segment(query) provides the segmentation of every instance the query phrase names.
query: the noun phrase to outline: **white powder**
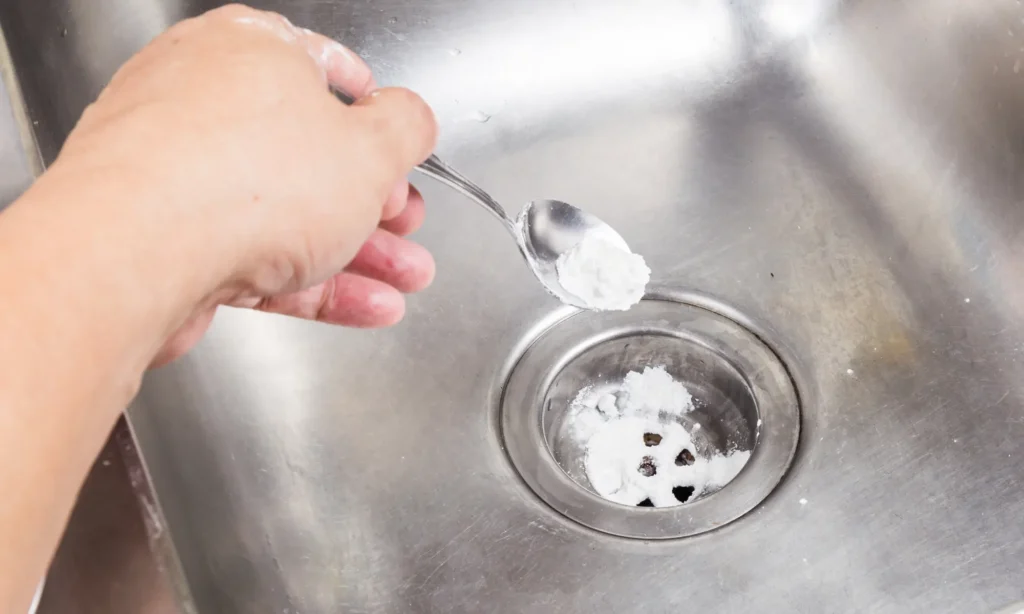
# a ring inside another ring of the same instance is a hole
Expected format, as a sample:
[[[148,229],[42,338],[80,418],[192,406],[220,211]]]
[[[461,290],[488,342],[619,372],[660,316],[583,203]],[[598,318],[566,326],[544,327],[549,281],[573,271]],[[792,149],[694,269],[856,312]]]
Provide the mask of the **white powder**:
[[[599,398],[597,405],[597,409],[606,416],[611,417],[615,417],[619,415],[619,409],[617,405],[617,398],[612,394],[604,394]]]
[[[556,262],[556,270],[562,287],[589,308],[597,310],[627,310],[642,299],[650,276],[650,271],[643,258],[595,234],[586,234],[583,239],[568,251],[560,255]]]
[[[579,441],[586,441],[590,439],[607,420],[607,419],[598,408],[600,393],[596,393],[590,386],[581,389],[570,406],[569,419],[571,421],[572,433],[575,439]]]
[[[675,381],[669,373],[662,367],[645,367],[643,373],[632,371],[626,375],[623,386],[626,396],[627,408],[636,413],[646,413],[664,411],[677,416],[693,408],[692,397],[686,388],[680,383]]]
[[[692,449],[692,438],[678,423],[661,424],[657,421],[629,417],[611,420],[603,425],[588,442],[585,469],[589,479],[596,492],[606,499],[626,505],[634,505],[649,498],[656,507],[666,507],[680,504],[671,491],[674,486],[694,483],[699,473],[697,465],[675,466],[674,458],[682,448]],[[659,433],[662,437],[659,445],[647,447],[644,442],[644,433]],[[646,475],[640,471],[641,465],[645,465],[654,475]]]
[[[667,507],[681,504],[673,489],[692,489],[691,499],[720,488],[737,476],[750,457],[750,451],[737,451],[705,457],[698,454],[691,434],[699,429],[696,424],[689,433],[678,420],[681,416],[693,409],[693,399],[684,386],[672,378],[663,367],[646,367],[643,372],[630,372],[614,392],[586,387],[578,393],[570,408],[573,436],[586,447],[584,468],[594,490],[605,499],[626,505],[635,505],[647,499],[656,507]]]
[[[710,487],[721,488],[733,480],[741,471],[749,459],[750,451],[734,451],[725,455],[717,454],[707,460],[705,480],[706,485]]]
[[[606,389],[598,390],[588,386],[579,391],[570,406],[570,416],[574,437],[581,442],[588,440],[596,432],[597,428],[613,418],[628,417],[658,420],[660,414],[668,414],[668,418],[678,417],[693,408],[692,397],[684,386],[672,378],[663,367],[645,367],[643,372],[629,372],[621,385],[610,392]]]

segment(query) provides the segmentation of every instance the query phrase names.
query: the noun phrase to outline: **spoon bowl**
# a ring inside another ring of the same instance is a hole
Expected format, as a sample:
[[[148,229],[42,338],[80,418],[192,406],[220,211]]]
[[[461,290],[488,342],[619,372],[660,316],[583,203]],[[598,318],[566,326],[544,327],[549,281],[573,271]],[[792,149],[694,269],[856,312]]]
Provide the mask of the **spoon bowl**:
[[[624,250],[629,251],[627,243],[612,227],[595,216],[567,203],[555,200],[536,200],[525,205],[516,219],[517,242],[529,267],[548,292],[566,304],[586,309],[590,307],[563,287],[559,279],[556,264],[559,257],[573,248],[586,236],[600,238]]]
[[[538,200],[528,203],[513,221],[503,207],[485,191],[432,154],[426,161],[415,168],[421,172],[462,193],[494,215],[513,237],[529,267],[543,287],[556,298],[569,305],[584,309],[593,309],[585,301],[565,289],[560,281],[556,265],[560,256],[575,247],[585,236],[602,238],[628,252],[629,248],[624,239],[610,226],[597,217],[569,204],[555,200]]]

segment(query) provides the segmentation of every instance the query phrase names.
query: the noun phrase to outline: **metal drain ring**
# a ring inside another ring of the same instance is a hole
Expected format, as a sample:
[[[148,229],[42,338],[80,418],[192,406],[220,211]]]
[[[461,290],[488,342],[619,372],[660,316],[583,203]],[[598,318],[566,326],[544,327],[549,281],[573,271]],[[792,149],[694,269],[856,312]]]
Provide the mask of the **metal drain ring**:
[[[775,353],[748,329],[708,309],[670,300],[646,300],[628,312],[579,312],[542,331],[521,357],[510,374],[500,405],[502,436],[511,461],[528,486],[547,504],[573,521],[596,530],[618,536],[642,539],[664,539],[684,537],[710,531],[741,517],[765,499],[782,478],[793,457],[799,437],[799,402],[791,377]],[[629,507],[606,501],[573,479],[553,457],[545,431],[545,414],[569,409],[548,402],[548,394],[557,378],[576,359],[602,344],[629,337],[672,339],[679,352],[709,351],[738,373],[756,408],[756,438],[750,459],[740,474],[722,490],[679,506],[659,509]]]

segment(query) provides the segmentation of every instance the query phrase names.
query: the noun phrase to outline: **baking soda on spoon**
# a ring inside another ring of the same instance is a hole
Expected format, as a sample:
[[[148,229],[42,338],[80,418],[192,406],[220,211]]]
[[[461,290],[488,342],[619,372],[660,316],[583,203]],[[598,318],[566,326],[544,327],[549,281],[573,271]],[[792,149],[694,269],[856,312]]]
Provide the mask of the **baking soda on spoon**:
[[[628,310],[643,298],[650,275],[650,270],[642,257],[594,233],[588,233],[570,250],[560,255],[555,264],[559,282],[566,291],[580,299],[588,308],[596,310]]]

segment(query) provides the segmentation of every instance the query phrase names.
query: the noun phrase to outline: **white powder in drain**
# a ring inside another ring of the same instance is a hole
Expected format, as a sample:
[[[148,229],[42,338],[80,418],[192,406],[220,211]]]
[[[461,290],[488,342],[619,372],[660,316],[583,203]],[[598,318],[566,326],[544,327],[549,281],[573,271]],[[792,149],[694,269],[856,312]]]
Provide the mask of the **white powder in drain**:
[[[560,283],[565,290],[579,299],[589,308],[599,310],[627,310],[642,299],[650,276],[650,270],[642,257],[618,246],[599,236],[587,233],[583,239],[568,251],[560,255],[556,262],[556,269]]]
[[[738,451],[706,457],[698,454],[693,437],[700,427],[696,423],[689,432],[678,419],[694,408],[692,396],[682,384],[674,380],[664,367],[647,367],[641,372],[629,372],[620,386],[613,389],[586,387],[579,392],[570,407],[572,435],[587,448],[583,466],[593,489],[605,499],[626,505],[636,505],[648,499],[655,508],[679,505],[681,496],[694,498],[724,486],[737,476],[749,459],[750,451]]]
[[[585,441],[594,435],[607,419],[598,408],[601,394],[588,386],[580,390],[570,406],[568,418],[571,422],[572,434],[578,441]]]
[[[734,451],[725,455],[717,454],[708,459],[705,480],[706,484],[711,487],[720,488],[732,481],[741,471],[749,459],[750,451]]]
[[[678,423],[660,424],[656,421],[633,417],[613,419],[602,425],[588,442],[584,469],[595,491],[606,499],[626,505],[635,505],[648,497],[656,507],[665,507],[679,504],[672,492],[672,488],[683,482],[692,482],[697,476],[696,465],[676,467],[674,459],[681,449],[693,446],[690,436]],[[644,433],[660,432],[662,438],[659,445],[648,447],[644,442]]]
[[[692,397],[686,388],[680,383],[675,381],[663,367],[645,367],[642,373],[632,371],[626,375],[623,386],[627,399],[627,409],[636,413],[645,412],[667,412],[675,415],[679,415],[693,408]]]
[[[615,417],[619,415],[619,411],[617,404],[617,398],[612,394],[604,394],[599,398],[597,405],[597,409],[606,416],[611,417]]]
[[[645,367],[642,373],[633,371],[629,372],[621,385],[611,392],[606,389],[596,390],[589,385],[579,391],[570,406],[570,417],[574,437],[581,442],[590,438],[598,428],[610,419],[622,417],[630,417],[657,420],[660,414],[667,414],[671,417],[677,417],[693,408],[692,396],[682,384],[674,380],[664,367]]]

